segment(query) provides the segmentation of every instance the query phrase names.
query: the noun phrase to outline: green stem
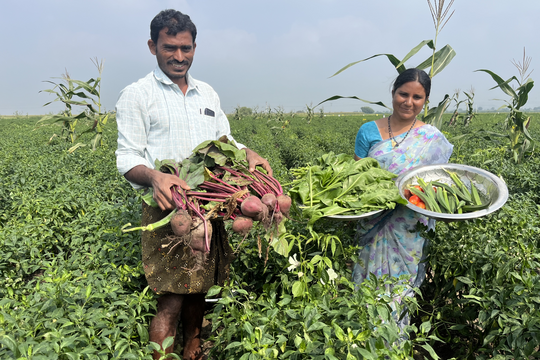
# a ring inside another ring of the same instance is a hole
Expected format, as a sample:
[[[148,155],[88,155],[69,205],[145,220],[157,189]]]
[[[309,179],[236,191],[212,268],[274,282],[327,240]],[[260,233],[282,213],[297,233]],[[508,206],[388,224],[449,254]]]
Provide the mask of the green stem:
[[[123,232],[127,232],[139,230],[146,231],[152,231],[164,226],[168,224],[177,211],[177,209],[174,209],[174,210],[164,218],[154,223],[144,226],[127,229],[122,229]]]

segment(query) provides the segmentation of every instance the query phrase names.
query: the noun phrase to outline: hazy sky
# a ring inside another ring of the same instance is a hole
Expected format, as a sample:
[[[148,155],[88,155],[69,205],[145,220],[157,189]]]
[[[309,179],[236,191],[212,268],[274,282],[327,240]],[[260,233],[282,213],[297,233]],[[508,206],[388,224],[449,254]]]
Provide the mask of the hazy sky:
[[[229,114],[237,106],[283,108],[286,112],[305,109],[305,104],[316,104],[333,95],[352,96],[391,104],[390,86],[397,73],[384,56],[356,65],[334,77],[329,77],[346,64],[380,53],[390,53],[402,58],[421,41],[434,38],[434,27],[426,0],[274,0],[270,1],[260,0],[101,0],[85,1],[63,0],[35,0],[15,1],[1,0],[0,31],[3,49],[0,59],[0,114],[42,114],[59,111],[63,106],[55,104],[43,107],[53,96],[39,91],[50,87],[45,81],[58,77],[67,70],[73,79],[85,80],[98,75],[91,58],[103,59],[102,102],[107,110],[113,110],[120,90],[153,70],[157,64],[147,47],[150,20],[162,9],[173,8],[190,15],[198,30],[197,47],[191,73],[197,79],[208,82],[220,95],[222,107]],[[433,79],[431,101],[436,104],[447,94],[474,89],[476,106],[484,109],[501,106],[508,98],[500,89],[489,90],[495,83],[487,73],[473,71],[480,69],[490,69],[505,79],[518,74],[511,60],[522,61],[524,47],[532,60],[530,69],[536,68],[540,60],[539,33],[540,0],[456,0],[453,6],[455,13],[439,36],[437,48],[450,44],[457,53],[451,64]],[[355,111],[368,104],[355,100],[339,100],[322,105],[325,111]],[[531,91],[527,107],[540,106],[540,83]],[[408,67],[416,66],[430,55],[426,48],[406,63]],[[540,74],[538,70],[530,75],[534,79]]]

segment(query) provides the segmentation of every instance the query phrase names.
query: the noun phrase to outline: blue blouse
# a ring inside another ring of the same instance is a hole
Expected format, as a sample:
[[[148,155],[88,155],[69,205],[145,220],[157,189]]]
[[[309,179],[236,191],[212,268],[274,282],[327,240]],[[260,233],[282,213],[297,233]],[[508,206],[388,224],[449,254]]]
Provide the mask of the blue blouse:
[[[355,153],[359,158],[363,158],[367,157],[369,151],[372,146],[382,140],[378,127],[374,120],[366,123],[362,125],[357,134],[355,144]]]

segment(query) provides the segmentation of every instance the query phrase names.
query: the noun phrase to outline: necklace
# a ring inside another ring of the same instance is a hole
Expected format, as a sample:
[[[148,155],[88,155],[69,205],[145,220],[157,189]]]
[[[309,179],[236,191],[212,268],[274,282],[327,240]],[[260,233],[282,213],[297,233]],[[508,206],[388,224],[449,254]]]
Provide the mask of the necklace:
[[[391,141],[392,139],[392,144],[393,148],[395,148],[399,146],[407,137],[411,130],[413,129],[417,119],[415,118],[411,126],[401,141],[398,142],[395,138],[393,134],[391,129],[390,120],[391,116],[389,116],[388,119],[388,131]]]

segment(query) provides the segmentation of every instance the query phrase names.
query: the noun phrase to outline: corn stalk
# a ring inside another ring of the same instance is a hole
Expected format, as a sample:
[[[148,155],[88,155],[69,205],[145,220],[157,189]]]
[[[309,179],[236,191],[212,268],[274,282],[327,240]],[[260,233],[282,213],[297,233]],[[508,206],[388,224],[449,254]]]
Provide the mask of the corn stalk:
[[[444,27],[453,14],[453,11],[448,15],[450,9],[454,1],[450,1],[449,5],[445,7],[445,0],[434,0],[433,4],[428,0],[428,4],[430,9],[435,28],[435,39],[431,40],[423,40],[406,54],[402,60],[392,54],[377,54],[361,60],[350,63],[345,66],[330,77],[337,75],[354,65],[381,56],[386,57],[395,68],[399,74],[406,70],[405,63],[407,61],[415,55],[425,46],[429,47],[432,51],[431,55],[415,67],[422,70],[429,68],[427,72],[431,78],[438,74],[449,64],[456,54],[455,50],[448,44],[439,50],[437,50],[436,46],[439,33]],[[429,102],[427,99],[424,108],[424,116],[422,120],[435,126],[440,127],[442,123],[442,115],[448,106],[451,98],[446,94],[445,97],[439,104],[439,106],[431,109],[428,108]],[[391,110],[390,108],[380,101],[370,101],[354,96],[344,96],[336,95],[320,102],[317,106],[325,102],[345,98],[357,99],[366,103],[382,106]]]
[[[483,69],[475,70],[488,73],[497,84],[497,85],[490,89],[500,88],[506,94],[510,96],[510,100],[506,100],[507,105],[500,108],[508,108],[509,112],[505,120],[504,126],[507,133],[503,134],[488,132],[490,135],[509,138],[510,144],[510,149],[513,154],[514,162],[520,163],[527,152],[534,149],[534,140],[528,131],[531,121],[531,117],[523,113],[520,109],[525,105],[528,100],[528,95],[534,85],[534,81],[530,77],[531,72],[527,73],[532,58],[526,56],[524,48],[523,59],[521,63],[514,60],[513,63],[519,71],[520,79],[515,76],[505,80],[490,70]],[[510,85],[514,80],[519,86],[515,89]]]
[[[81,142],[74,144],[83,134],[94,132],[95,134],[89,143],[93,151],[99,146],[103,144],[103,131],[108,120],[109,114],[102,112],[101,95],[101,77],[103,69],[103,61],[98,61],[97,58],[92,60],[98,71],[99,77],[95,79],[92,78],[86,82],[78,80],[72,79],[67,72],[60,78],[63,82],[56,83],[52,81],[45,81],[54,85],[53,89],[47,89],[42,91],[56,95],[56,99],[45,104],[45,106],[57,101],[64,103],[65,109],[60,114],[43,116],[37,123],[36,126],[46,126],[58,123],[62,123],[62,132],[60,136],[54,134],[51,139],[58,136],[75,145],[67,151],[71,152],[82,146],[87,146]],[[82,106],[83,110],[75,116],[73,113],[73,106]],[[77,132],[78,126],[82,123],[87,126],[82,131]]]

